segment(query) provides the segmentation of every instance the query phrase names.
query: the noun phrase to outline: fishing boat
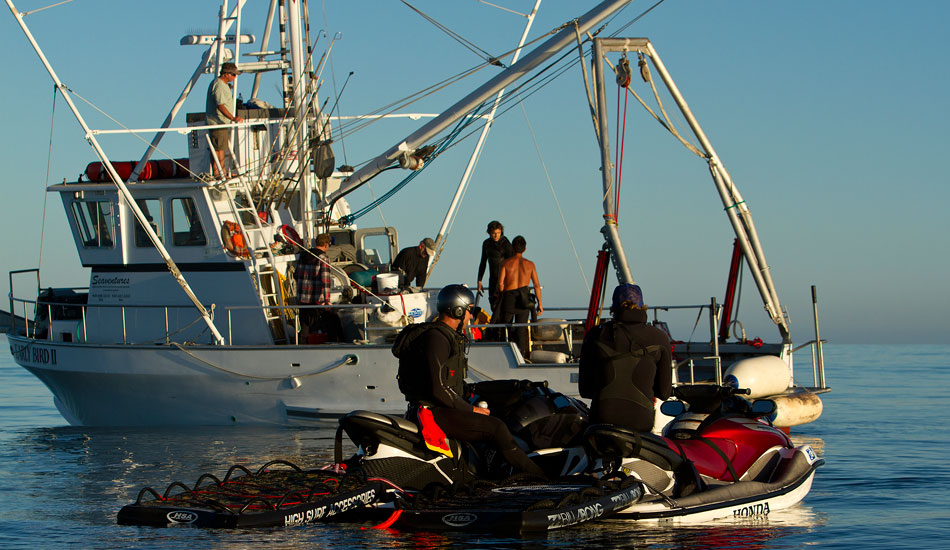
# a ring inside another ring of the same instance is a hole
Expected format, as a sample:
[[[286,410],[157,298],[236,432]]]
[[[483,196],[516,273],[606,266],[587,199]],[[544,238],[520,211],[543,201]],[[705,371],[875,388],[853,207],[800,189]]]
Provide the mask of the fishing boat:
[[[91,269],[88,288],[45,288],[38,269],[11,271],[10,309],[33,321],[29,326],[13,326],[8,336],[14,360],[47,385],[62,416],[73,425],[184,425],[289,424],[335,419],[357,408],[396,414],[405,408],[395,380],[396,362],[389,349],[394,335],[407,324],[432,317],[436,288],[404,287],[391,264],[401,245],[396,227],[358,227],[353,221],[375,203],[351,209],[349,194],[383,172],[398,171],[404,176],[394,192],[430,165],[463,133],[481,125],[480,146],[500,101],[514,98],[505,88],[551,69],[550,60],[574,48],[590,56],[591,37],[630,0],[608,0],[536,40],[535,48],[521,57],[521,45],[507,53],[501,71],[377,156],[356,168],[337,164],[331,148],[343,118],[331,117],[318,87],[334,42],[327,38],[321,55],[313,45],[306,1],[271,0],[260,50],[242,54],[242,48],[257,39],[241,30],[242,3],[222,6],[216,35],[187,35],[181,43],[206,47],[181,94],[159,128],[118,131],[155,134],[141,159],[113,162],[96,139],[106,131],[90,128],[12,1],[5,1],[81,127],[96,156],[78,179],[47,187],[61,198],[82,267]],[[816,311],[815,339],[795,348],[747,209],[710,145],[701,145],[724,199],[739,241],[737,256],[747,261],[782,341],[754,346],[719,334],[728,317],[716,303],[691,306],[710,315],[711,339],[676,344],[679,379],[721,381],[733,376],[742,387],[757,387],[781,403],[776,424],[789,426],[812,421],[821,413],[817,394],[825,389]],[[600,263],[587,318],[532,323],[532,355],[527,359],[512,342],[481,340],[470,345],[470,376],[474,381],[531,378],[576,395],[576,340],[600,311],[595,305],[605,283],[608,259],[612,259],[621,282],[633,282],[620,242],[615,217],[604,226],[608,244]],[[228,175],[217,179],[204,113],[187,113],[184,126],[175,124],[183,103],[206,74],[213,78],[228,60],[255,79],[250,99],[232,110],[245,121],[230,125],[233,145],[227,155]],[[332,308],[341,319],[342,341],[328,343],[316,334],[301,340],[298,330],[300,310],[327,307],[297,305],[291,280],[299,248],[324,231],[332,235]],[[793,384],[793,351],[813,349],[815,383],[806,389]],[[188,134],[188,150],[156,159],[163,136],[171,132]],[[260,81],[267,74],[278,78],[283,103],[276,107],[259,99]],[[476,147],[436,241],[439,247],[480,149]],[[606,131],[598,131],[606,166],[610,164]],[[269,51],[271,28],[278,28],[279,47]],[[370,119],[416,115],[372,113]],[[537,2],[521,38],[524,45]],[[609,170],[604,169],[604,184],[610,196]],[[604,117],[606,108],[591,104]]]

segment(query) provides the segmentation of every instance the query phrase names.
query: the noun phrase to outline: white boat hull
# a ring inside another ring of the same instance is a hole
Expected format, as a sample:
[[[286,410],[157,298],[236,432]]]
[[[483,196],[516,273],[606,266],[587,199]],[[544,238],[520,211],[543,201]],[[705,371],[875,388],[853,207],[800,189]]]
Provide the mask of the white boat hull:
[[[357,408],[401,415],[406,403],[396,384],[396,361],[387,345],[254,346],[107,346],[34,340],[10,334],[9,340],[14,360],[41,380],[52,392],[60,412],[70,424],[99,426],[289,424],[334,419]],[[555,387],[577,390],[572,378],[576,366],[538,367],[519,365],[510,343],[472,344],[469,377],[476,381],[491,379],[522,379],[547,380]]]

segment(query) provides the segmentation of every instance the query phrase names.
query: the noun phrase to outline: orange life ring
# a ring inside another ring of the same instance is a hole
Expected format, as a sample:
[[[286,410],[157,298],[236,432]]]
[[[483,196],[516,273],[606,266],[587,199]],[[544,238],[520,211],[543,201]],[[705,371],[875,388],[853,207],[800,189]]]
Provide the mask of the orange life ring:
[[[233,221],[225,221],[222,226],[221,233],[222,241],[227,251],[238,257],[244,257],[249,255],[241,227]]]

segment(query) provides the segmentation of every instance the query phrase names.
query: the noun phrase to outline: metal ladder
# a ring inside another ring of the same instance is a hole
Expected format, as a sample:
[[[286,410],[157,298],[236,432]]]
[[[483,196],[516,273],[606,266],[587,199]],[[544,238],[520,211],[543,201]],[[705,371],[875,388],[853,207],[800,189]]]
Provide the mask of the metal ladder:
[[[287,333],[287,317],[285,313],[280,277],[273,254],[264,232],[264,228],[259,212],[261,208],[255,203],[249,182],[245,175],[239,173],[236,180],[230,179],[220,184],[219,189],[226,193],[230,213],[243,232],[251,263],[251,270],[263,313],[271,331],[275,343],[290,343],[291,339]],[[233,151],[229,148],[228,152],[234,162],[235,166],[239,166]],[[264,212],[269,212],[271,208],[264,208]],[[221,217],[222,211],[216,212]]]

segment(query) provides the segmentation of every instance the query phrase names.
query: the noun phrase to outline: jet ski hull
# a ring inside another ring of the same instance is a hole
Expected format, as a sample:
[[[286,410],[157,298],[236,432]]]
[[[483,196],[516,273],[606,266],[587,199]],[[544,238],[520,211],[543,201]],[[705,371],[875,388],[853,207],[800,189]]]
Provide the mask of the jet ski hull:
[[[742,481],[709,486],[704,490],[679,498],[663,497],[652,493],[647,495],[637,503],[614,515],[611,519],[619,520],[640,521],[658,520],[696,523],[725,518],[764,517],[775,511],[791,507],[800,502],[809,493],[817,468],[824,464],[824,460],[819,458],[807,445],[796,449],[792,457],[778,464],[773,471],[772,481]]]

